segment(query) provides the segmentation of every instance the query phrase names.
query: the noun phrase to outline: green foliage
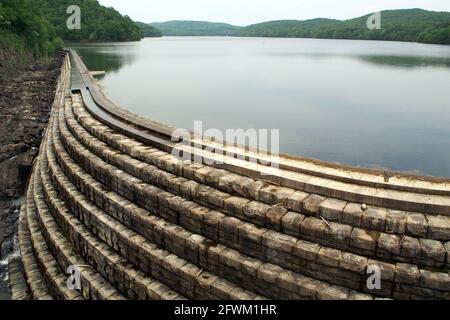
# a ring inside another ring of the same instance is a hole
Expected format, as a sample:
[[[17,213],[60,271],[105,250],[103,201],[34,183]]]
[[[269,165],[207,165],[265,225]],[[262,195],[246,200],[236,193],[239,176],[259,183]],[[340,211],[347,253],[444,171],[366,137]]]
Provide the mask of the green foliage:
[[[56,32],[62,39],[70,41],[137,41],[143,38],[143,33],[139,27],[127,16],[123,16],[113,8],[108,8],[100,5],[97,0],[34,0],[35,5],[39,7],[44,15],[56,29]],[[67,13],[67,8],[72,5],[76,5],[80,7],[81,11],[81,30],[69,30],[67,27],[67,20],[69,16]]]
[[[135,22],[136,25],[140,28],[143,33],[143,36],[146,37],[161,37],[162,35],[161,31],[156,28],[149,25],[145,23],[139,22]]]
[[[234,35],[248,37],[287,37],[345,39],[373,40],[403,41],[442,44],[450,44],[450,12],[435,12],[418,9],[409,9],[405,10],[395,10],[383,11],[381,15],[382,19],[381,30],[369,30],[367,27],[367,20],[370,15],[344,21],[325,19],[317,19],[302,21],[274,21],[252,25],[240,30]]]
[[[2,56],[9,55],[25,56],[29,53],[36,57],[51,54],[62,48],[63,44],[61,39],[57,38],[53,27],[44,19],[31,0],[0,0],[0,52]]]
[[[223,23],[217,23],[198,21],[167,21],[169,22],[157,23],[150,23],[150,25],[160,30],[164,36],[230,36],[236,33],[241,27]]]

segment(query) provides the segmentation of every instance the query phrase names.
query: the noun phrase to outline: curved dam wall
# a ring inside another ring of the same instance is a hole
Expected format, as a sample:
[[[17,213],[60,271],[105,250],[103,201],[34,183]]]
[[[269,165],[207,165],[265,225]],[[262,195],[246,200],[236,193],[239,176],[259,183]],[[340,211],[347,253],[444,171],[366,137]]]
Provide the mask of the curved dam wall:
[[[172,128],[132,114],[116,106],[105,97],[76,53],[69,52],[65,61],[48,128],[28,186],[26,203],[21,210],[19,225],[20,250],[30,295],[35,299],[364,299],[450,299],[450,183],[445,180],[405,176],[345,167],[285,156],[275,159],[244,148],[226,146],[214,141],[187,139],[186,154],[212,160],[216,155],[211,150],[229,151],[221,164],[194,164],[181,161],[171,153],[178,144],[171,136]],[[379,270],[379,287],[367,286],[372,270]],[[68,280],[68,270],[80,277],[75,291]],[[279,170],[266,170],[275,161]]]

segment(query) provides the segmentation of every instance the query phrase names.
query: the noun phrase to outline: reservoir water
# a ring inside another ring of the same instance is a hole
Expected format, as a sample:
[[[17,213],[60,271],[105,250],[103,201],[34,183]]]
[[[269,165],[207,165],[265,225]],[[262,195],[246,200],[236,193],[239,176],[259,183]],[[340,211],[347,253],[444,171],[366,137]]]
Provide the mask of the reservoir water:
[[[285,153],[357,166],[382,168],[438,176],[450,177],[450,46],[394,42],[337,40],[205,37],[166,37],[146,39],[140,42],[71,44],[80,54],[89,69],[108,72],[99,80],[111,100],[135,113],[181,128],[193,129],[194,121],[202,119],[204,128],[232,129],[244,128],[280,129],[280,150]]]

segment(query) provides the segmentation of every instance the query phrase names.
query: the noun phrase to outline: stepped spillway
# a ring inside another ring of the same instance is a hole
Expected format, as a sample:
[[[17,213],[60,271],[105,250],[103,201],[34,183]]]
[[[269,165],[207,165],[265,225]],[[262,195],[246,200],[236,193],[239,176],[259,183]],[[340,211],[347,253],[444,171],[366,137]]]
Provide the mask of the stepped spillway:
[[[67,53],[47,130],[29,182],[26,204],[21,209],[19,224],[19,240],[26,281],[33,299],[365,299],[450,299],[450,184],[448,180],[398,175],[334,165],[305,159],[282,156],[278,159],[236,146],[232,147],[216,142],[192,138],[183,151],[192,157],[214,160],[218,150],[227,152],[219,164],[189,164],[171,154],[178,145],[171,135],[174,128],[132,114],[109,101],[92,78],[78,55],[72,51]],[[67,285],[67,269],[74,265],[79,271],[81,288],[72,291]],[[368,270],[375,266],[381,270],[381,287],[373,290],[367,287]],[[276,160],[279,170],[266,170]]]

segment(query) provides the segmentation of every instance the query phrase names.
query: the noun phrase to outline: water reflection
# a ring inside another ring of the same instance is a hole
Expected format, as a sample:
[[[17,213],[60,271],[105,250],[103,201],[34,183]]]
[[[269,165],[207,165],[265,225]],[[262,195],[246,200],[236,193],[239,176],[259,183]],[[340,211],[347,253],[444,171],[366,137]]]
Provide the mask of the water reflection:
[[[315,52],[266,52],[264,55],[271,57],[305,58],[326,60],[327,59],[345,59],[361,61],[372,65],[392,67],[407,68],[436,67],[450,68],[450,57],[417,56],[380,54],[379,55],[361,54],[351,54]]]
[[[117,73],[123,66],[132,64],[136,59],[136,53],[132,50],[127,50],[131,47],[136,46],[136,43],[123,43],[119,44],[113,43],[100,43],[90,44],[82,43],[80,44],[76,43],[68,44],[68,48],[76,50],[82,58],[88,69],[94,71],[104,71],[112,73]],[[102,79],[106,75],[100,75],[95,77],[98,79]]]
[[[402,56],[385,56],[380,55],[376,56],[354,56],[355,58],[363,61],[369,63],[377,65],[392,67],[410,68],[427,67],[450,67],[450,58],[428,57]]]

